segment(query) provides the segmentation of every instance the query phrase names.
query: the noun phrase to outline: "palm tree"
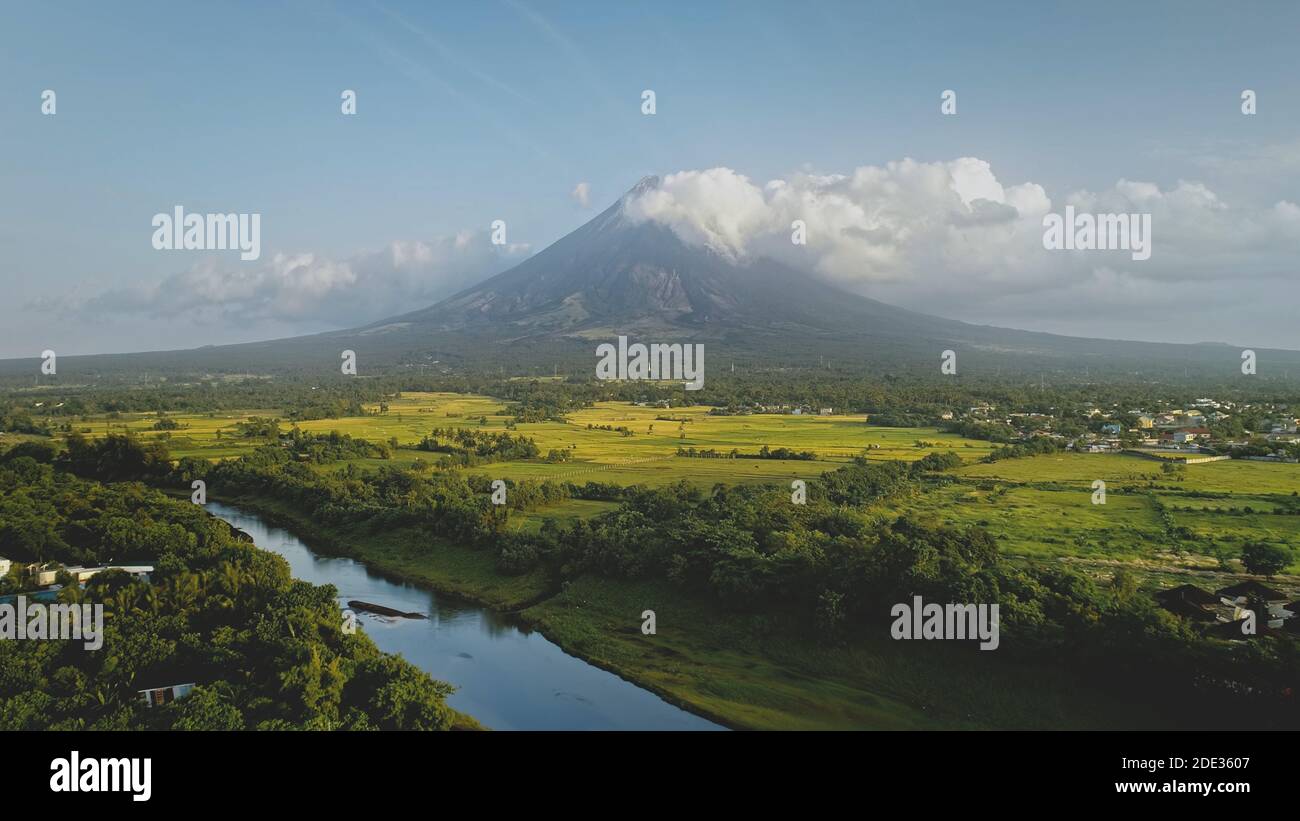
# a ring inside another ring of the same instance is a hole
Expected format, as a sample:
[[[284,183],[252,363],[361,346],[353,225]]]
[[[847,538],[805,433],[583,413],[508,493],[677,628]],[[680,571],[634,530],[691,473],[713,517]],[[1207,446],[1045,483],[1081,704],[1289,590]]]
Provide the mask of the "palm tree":
[[[219,570],[218,580],[223,591],[233,599],[237,597],[242,583],[242,576],[241,569],[235,564],[231,562],[223,562]]]

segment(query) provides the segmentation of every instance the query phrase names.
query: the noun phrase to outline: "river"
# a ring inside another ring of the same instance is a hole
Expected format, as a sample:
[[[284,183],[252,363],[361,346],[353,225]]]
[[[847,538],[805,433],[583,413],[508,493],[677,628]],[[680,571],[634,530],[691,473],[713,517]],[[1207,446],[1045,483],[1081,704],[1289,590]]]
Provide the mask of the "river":
[[[679,708],[650,692],[571,655],[512,616],[408,584],[390,581],[370,571],[363,563],[347,558],[319,556],[290,532],[267,524],[257,515],[210,500],[205,509],[252,536],[257,546],[285,557],[295,577],[319,585],[334,585],[341,607],[349,600],[361,600],[405,611],[423,612],[429,619],[390,619],[358,612],[358,623],[383,651],[399,654],[437,679],[446,681],[459,688],[447,703],[493,729],[542,730],[682,730],[723,729],[718,725]]]

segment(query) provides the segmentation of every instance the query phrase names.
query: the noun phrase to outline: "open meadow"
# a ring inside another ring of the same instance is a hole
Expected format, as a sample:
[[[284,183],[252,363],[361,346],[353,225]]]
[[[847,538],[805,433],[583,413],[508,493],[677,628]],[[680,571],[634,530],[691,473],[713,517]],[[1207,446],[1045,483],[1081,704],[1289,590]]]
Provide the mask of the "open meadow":
[[[1107,565],[1122,561],[1141,569],[1187,571],[1242,570],[1235,561],[1246,543],[1257,540],[1300,548],[1300,464],[1227,461],[1187,465],[1167,474],[1158,462],[1122,454],[1085,454],[1063,453],[967,465],[954,471],[959,482],[897,505],[896,509],[930,513],[946,523],[961,526],[980,525],[995,535],[1005,554],[1033,558],[1066,558]],[[1093,485],[1098,479],[1105,484],[1104,503],[1093,503],[1101,499]],[[1300,572],[1300,561],[1286,569],[1291,575]]]
[[[983,463],[993,444],[931,429],[868,426],[864,415],[710,415],[707,405],[667,409],[607,401],[568,414],[565,421],[514,423],[504,401],[487,396],[446,393],[407,393],[385,404],[367,406],[367,416],[297,422],[303,431],[342,433],[395,446],[390,459],[366,458],[318,466],[324,470],[437,461],[440,455],[420,450],[417,443],[435,428],[461,428],[533,438],[541,451],[538,458],[486,463],[465,470],[485,477],[656,486],[684,480],[701,485],[810,480],[861,455],[873,460],[913,460],[932,452],[954,451],[967,464],[953,472],[957,482],[884,507],[885,512],[914,512],[958,526],[982,525],[995,535],[1005,555],[1029,559],[1064,559],[1106,567],[1121,561],[1148,574],[1194,571],[1241,572],[1236,560],[1246,542],[1261,541],[1300,547],[1300,465],[1237,461],[1180,465],[1171,472],[1161,462],[1128,455],[1061,453]],[[291,426],[275,408],[168,416],[180,426],[171,432],[154,430],[157,415],[141,414],[88,418],[73,425],[92,436],[126,429],[145,439],[164,438],[174,458],[232,459],[266,441],[242,435],[237,424],[253,417],[279,418],[282,431]],[[545,518],[582,519],[614,508],[614,503],[568,499],[512,518],[512,528],[534,532]],[[704,458],[678,456],[678,448],[755,454],[764,446],[814,452],[816,459]],[[1094,504],[1096,480],[1106,483],[1105,504]],[[556,450],[568,453],[566,462],[550,462],[545,455]],[[1286,570],[1300,573],[1300,560]]]
[[[811,478],[863,454],[875,459],[916,459],[935,450],[955,449],[966,461],[987,455],[991,444],[925,428],[894,428],[867,426],[865,415],[815,416],[777,415],[713,416],[706,405],[667,409],[638,406],[623,402],[605,402],[569,414],[566,422],[517,423],[510,433],[534,439],[543,455],[538,459],[490,463],[470,470],[494,478],[660,485],[685,479],[707,487],[717,483],[788,481],[795,478]],[[493,433],[506,431],[512,419],[502,401],[490,397],[444,393],[409,393],[387,403],[386,412],[377,405],[367,406],[368,416],[296,422],[303,431],[324,433],[334,431],[377,442],[397,442],[391,459],[355,459],[359,466],[437,461],[438,455],[417,449],[420,440],[436,428],[464,428]],[[73,425],[91,436],[128,430],[145,439],[165,438],[173,458],[230,459],[265,442],[261,439],[242,437],[236,425],[252,417],[281,418],[282,431],[291,426],[277,410],[252,409],[238,412],[169,415],[181,428],[170,432],[153,430],[158,418],[151,414],[124,414],[119,418],[91,418]],[[816,460],[693,458],[676,456],[679,447],[755,454],[764,446],[816,453]],[[569,461],[548,464],[543,457],[551,450],[568,450]]]

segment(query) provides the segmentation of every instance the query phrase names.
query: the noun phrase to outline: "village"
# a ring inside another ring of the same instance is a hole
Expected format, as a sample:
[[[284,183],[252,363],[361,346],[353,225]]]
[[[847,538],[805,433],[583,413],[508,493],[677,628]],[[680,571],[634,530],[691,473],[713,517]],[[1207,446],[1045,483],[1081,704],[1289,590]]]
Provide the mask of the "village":
[[[1254,579],[1249,579],[1211,592],[1189,583],[1156,592],[1155,598],[1161,607],[1174,614],[1201,624],[1207,635],[1227,640],[1243,640],[1279,632],[1300,634],[1300,601],[1289,601],[1287,595]]]
[[[1057,441],[1070,450],[1089,453],[1121,452],[1182,460],[1188,463],[1231,458],[1294,463],[1300,460],[1300,419],[1284,406],[1236,404],[1202,397],[1186,407],[1157,410],[1086,407],[1069,414],[1004,411],[990,404],[976,405],[959,414],[948,410],[940,415],[940,424],[962,422],[1005,426],[1013,438],[1024,440],[1043,437]]]

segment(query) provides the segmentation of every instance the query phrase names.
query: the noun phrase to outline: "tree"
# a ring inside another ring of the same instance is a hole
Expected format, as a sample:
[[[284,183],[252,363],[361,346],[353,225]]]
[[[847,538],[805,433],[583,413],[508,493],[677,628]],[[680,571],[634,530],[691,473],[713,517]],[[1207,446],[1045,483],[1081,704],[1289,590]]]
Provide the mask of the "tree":
[[[1125,568],[1119,568],[1113,575],[1110,586],[1111,595],[1117,603],[1123,604],[1131,600],[1139,588],[1139,581],[1137,575]]]
[[[1247,571],[1252,574],[1271,577],[1277,574],[1289,564],[1291,559],[1290,551],[1284,547],[1262,542],[1253,542],[1243,546],[1241,560]]]

